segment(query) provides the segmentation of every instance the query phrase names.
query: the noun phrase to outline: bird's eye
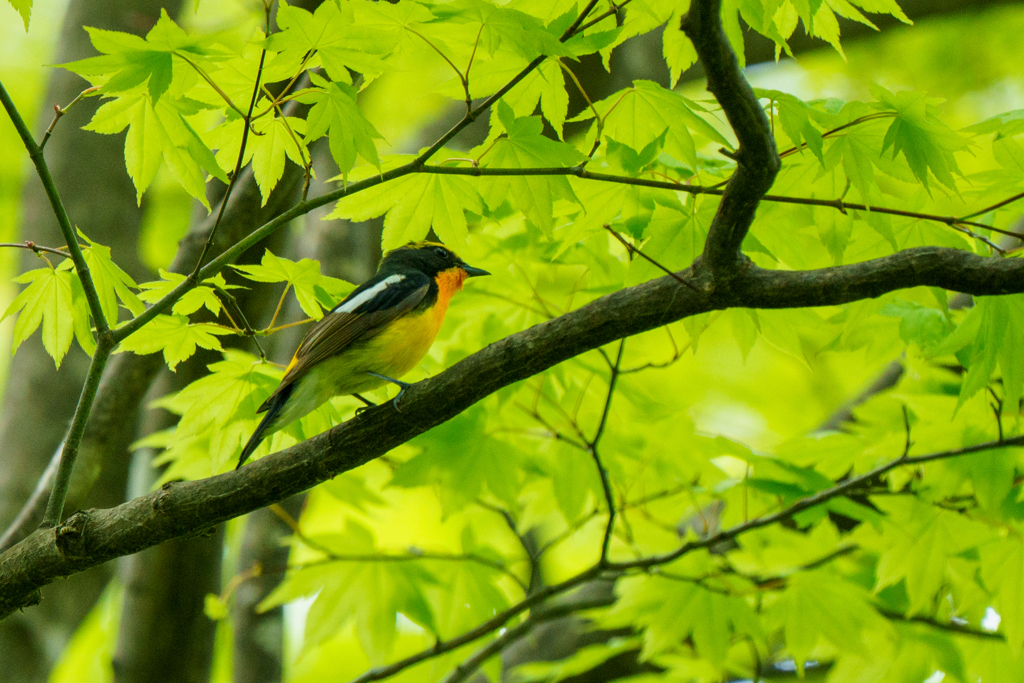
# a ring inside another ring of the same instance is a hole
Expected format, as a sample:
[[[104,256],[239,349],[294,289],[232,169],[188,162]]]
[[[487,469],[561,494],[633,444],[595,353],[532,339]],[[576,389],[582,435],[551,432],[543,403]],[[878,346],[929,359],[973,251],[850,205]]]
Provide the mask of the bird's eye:
[[[443,247],[435,247],[434,251],[436,255],[443,259],[447,259],[449,256],[448,250]]]

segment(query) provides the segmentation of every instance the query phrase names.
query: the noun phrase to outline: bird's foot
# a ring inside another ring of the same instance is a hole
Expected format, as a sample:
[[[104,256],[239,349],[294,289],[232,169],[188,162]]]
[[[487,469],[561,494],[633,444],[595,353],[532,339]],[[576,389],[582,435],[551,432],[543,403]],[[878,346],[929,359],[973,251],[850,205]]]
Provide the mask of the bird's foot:
[[[355,414],[358,415],[372,407],[376,407],[377,404],[370,401],[359,394],[354,392],[353,396],[365,404],[364,406],[359,407],[355,410]]]
[[[388,382],[396,385],[400,387],[398,395],[391,401],[397,413],[402,411],[399,407],[399,402],[407,389],[414,385],[374,372],[368,372],[368,374]]]

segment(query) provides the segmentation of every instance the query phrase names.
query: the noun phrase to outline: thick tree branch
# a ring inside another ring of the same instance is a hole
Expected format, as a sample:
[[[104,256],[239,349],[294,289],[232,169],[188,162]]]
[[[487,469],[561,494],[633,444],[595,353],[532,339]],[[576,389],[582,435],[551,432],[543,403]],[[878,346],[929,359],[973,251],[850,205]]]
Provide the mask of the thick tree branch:
[[[699,313],[732,307],[781,308],[836,305],[904,288],[924,285],[982,295],[1024,292],[1024,260],[988,258],[953,249],[920,247],[863,263],[804,272],[767,271],[748,264],[737,272],[728,292],[710,292],[710,274],[684,274],[700,291],[689,290],[668,276],[604,296],[574,311],[498,341],[434,377],[407,390],[400,414],[387,404],[365,412],[323,434],[238,470],[203,480],[168,484],[161,490],[111,509],[80,512],[57,528],[38,531],[0,556],[0,616],[32,603],[38,588],[58,578],[176,537],[203,532],[221,522],[281,500],[371,460],[452,417],[501,388],[534,375],[586,351]]]
[[[739,149],[736,155],[737,169],[726,186],[722,201],[709,229],[704,255],[707,263],[718,276],[728,278],[728,269],[741,260],[740,247],[753,220],[758,204],[773,183],[781,165],[768,118],[741,71],[736,57],[724,32],[721,20],[721,0],[695,0],[681,23],[681,28],[692,42],[707,75],[708,89],[715,95],[739,141]]]

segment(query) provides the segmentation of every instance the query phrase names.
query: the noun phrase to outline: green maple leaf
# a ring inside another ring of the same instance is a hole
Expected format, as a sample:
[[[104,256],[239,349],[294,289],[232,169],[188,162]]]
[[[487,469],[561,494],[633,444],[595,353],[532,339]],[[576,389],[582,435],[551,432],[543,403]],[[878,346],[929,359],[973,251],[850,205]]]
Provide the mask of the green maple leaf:
[[[743,599],[708,590],[697,584],[653,576],[649,577],[633,577],[622,580],[616,586],[617,602],[605,618],[607,627],[626,623],[643,628],[642,659],[646,660],[675,651],[681,641],[691,638],[698,655],[719,667],[725,662],[729,646],[734,633],[745,633],[752,636],[757,635],[758,628],[751,609]],[[706,561],[692,560],[711,571]]]
[[[774,101],[780,126],[792,143],[798,147],[803,144],[824,164],[823,148],[824,144],[821,132],[811,121],[834,118],[821,112],[799,99],[789,94],[774,90],[766,90],[756,89],[755,94],[762,99],[770,99]]]
[[[1017,349],[1018,342],[1024,334],[1024,295],[1014,295],[1002,297],[977,297],[975,306],[970,310],[956,330],[941,342],[929,349],[929,356],[934,357],[955,353],[967,369],[961,387],[957,409],[976,393],[988,385],[997,365],[1002,373],[1004,400],[1005,405],[1017,405],[1024,392],[1024,361]]]
[[[953,153],[966,148],[969,144],[938,118],[936,109],[923,94],[904,91],[895,94],[877,85],[873,85],[871,91],[874,97],[898,113],[885,135],[882,152],[892,147],[894,159],[897,154],[902,153],[915,176],[927,188],[930,171],[939,182],[951,189],[955,189],[954,173],[960,173]]]
[[[348,67],[371,79],[386,69],[382,59],[395,47],[394,33],[377,30],[360,21],[357,25],[352,2],[324,2],[312,14],[304,9],[283,4],[278,8],[277,21],[281,31],[271,36],[268,41],[268,49],[304,54],[315,51],[332,81],[339,82],[351,82]]]
[[[299,99],[313,105],[309,113],[305,140],[307,144],[327,134],[330,150],[344,177],[355,165],[357,155],[379,169],[381,165],[374,140],[383,138],[359,110],[356,100],[357,91],[353,87],[343,83],[330,83],[313,75],[313,82],[320,86],[322,90],[309,90]]]
[[[283,175],[286,159],[305,168],[310,157],[303,136],[308,121],[297,117],[266,116],[253,120],[251,132],[247,138],[245,153],[242,161],[243,165],[251,162],[254,177],[260,189],[262,200],[261,206],[265,206],[271,193]],[[236,116],[230,116],[227,120],[205,136],[207,143],[218,150],[216,160],[231,168],[236,164],[244,128],[242,120]],[[257,107],[265,105],[265,100],[261,100]]]
[[[981,576],[985,584],[994,594],[994,606],[1001,618],[1000,623],[1012,650],[1018,653],[1024,643],[1024,546],[1018,537],[1011,536],[983,546],[980,550],[981,560]]]
[[[568,93],[565,87],[565,78],[562,69],[556,60],[548,60],[542,64],[514,88],[503,96],[501,101],[511,107],[516,116],[525,117],[533,114],[539,102],[541,111],[561,140],[568,109]],[[494,112],[492,122],[497,120],[497,126],[492,126],[492,134],[499,133],[503,129]]]
[[[190,324],[187,317],[179,315],[159,315],[120,343],[117,352],[132,351],[140,355],[162,352],[165,360],[172,372],[178,364],[192,356],[198,347],[210,350],[223,350],[216,336],[234,334],[231,330],[215,325],[204,323]]]
[[[464,211],[483,212],[483,204],[475,184],[461,176],[433,174],[412,174],[341,199],[328,218],[343,218],[360,221],[385,214],[383,241],[383,249],[392,249],[412,241],[423,240],[432,227],[444,243],[458,250],[469,233]],[[397,156],[388,159],[387,167],[413,157]]]
[[[308,651],[335,635],[347,623],[354,620],[361,645],[371,662],[381,663],[392,650],[396,636],[396,617],[400,612],[434,632],[433,618],[423,593],[424,588],[436,582],[432,574],[419,563],[407,562],[375,562],[371,560],[355,562],[330,562],[313,565],[291,573],[257,608],[261,612],[301,597],[317,594],[307,617],[303,648]],[[320,534],[312,537],[316,543],[341,555],[371,556],[378,553],[372,532],[349,519],[342,534]]]
[[[665,134],[664,151],[674,158],[687,162],[692,168],[697,165],[696,147],[691,131],[695,131],[711,141],[727,147],[732,146],[717,130],[699,114],[705,111],[700,105],[651,81],[637,80],[632,87],[618,92],[594,104],[594,108],[603,121],[603,135],[639,151]],[[594,117],[594,111],[589,108],[570,120],[575,121],[587,120]],[[588,135],[588,144],[592,144],[598,128],[593,125]]]
[[[93,45],[102,55],[64,64],[63,67],[81,75],[95,77],[101,81],[101,92],[111,94],[129,91],[144,83],[148,83],[148,95],[155,104],[169,88],[174,77],[175,53],[195,57],[202,57],[210,53],[213,38],[208,36],[190,36],[172,21],[165,10],[161,10],[160,18],[144,39],[131,34],[86,27]]]
[[[282,372],[276,366],[262,362],[250,354],[228,348],[224,353],[224,360],[213,363],[208,366],[210,374],[197,380],[177,393],[158,399],[151,405],[164,408],[181,416],[176,428],[176,437],[185,438],[204,435],[212,430],[222,430],[231,422],[242,419],[252,419],[258,407],[280,382]]]
[[[436,633],[443,638],[451,638],[467,631],[509,606],[509,599],[495,584],[495,570],[470,562],[460,562],[439,568],[436,572],[441,590],[431,591],[434,595],[432,600]]]
[[[125,157],[127,169],[136,187],[138,201],[151,183],[161,163],[165,163],[172,176],[190,194],[209,208],[205,190],[204,170],[226,183],[227,176],[218,164],[213,154],[184,117],[199,111],[188,102],[176,101],[169,97],[161,98],[155,105],[149,94],[135,89],[101,106],[85,129],[105,134],[116,134],[129,127],[125,143]]]
[[[260,265],[237,265],[231,266],[250,280],[270,283],[283,282],[293,288],[297,299],[304,313],[318,321],[323,315],[322,308],[330,308],[353,289],[352,285],[342,280],[322,275],[319,262],[311,259],[303,259],[297,262],[277,256],[266,249]]]
[[[7,0],[11,5],[19,14],[22,18],[26,33],[29,29],[29,26],[31,11],[33,3],[32,0]]]
[[[79,231],[90,247],[83,250],[83,256],[90,270],[91,277],[99,298],[104,315],[109,325],[116,325],[118,320],[118,300],[134,315],[140,314],[144,309],[143,303],[133,291],[137,286],[133,279],[113,262],[110,255],[110,248],[94,242]]]
[[[697,61],[697,55],[692,43],[679,27],[682,15],[681,11],[677,9],[667,23],[663,33],[663,54],[670,71],[670,87],[674,88],[683,72],[684,72]]]
[[[69,349],[74,336],[73,277],[70,271],[70,260],[56,270],[50,267],[31,270],[13,279],[15,283],[29,283],[27,287],[15,297],[0,320],[17,313],[12,338],[12,355],[25,340],[42,324],[42,339],[44,347],[58,367]]]
[[[980,529],[980,523],[972,522],[955,513],[936,509],[913,498],[911,501],[878,500],[876,506],[882,508],[896,535],[890,548],[881,555],[876,571],[876,591],[904,580],[909,600],[907,615],[918,613],[932,605],[944,579],[949,558],[967,548],[975,546],[985,538]]]
[[[528,61],[541,55],[556,56],[572,56],[572,52],[558,40],[558,35],[550,30],[536,17],[518,10],[499,6],[480,0],[455,0],[451,3],[434,6],[433,12],[439,19],[456,24],[466,23],[479,24],[479,49],[489,55],[494,55],[502,48],[506,48]]]
[[[511,108],[503,102],[498,102],[497,113],[507,134],[494,142],[481,165],[488,168],[519,168],[572,167],[587,158],[571,145],[542,136],[543,124],[539,117],[531,116],[516,118]],[[509,197],[531,222],[546,231],[550,231],[554,225],[553,204],[559,198],[574,200],[574,195],[566,176],[540,176],[518,177],[490,177],[482,184],[485,203],[494,210]],[[484,150],[476,150],[479,155]]]
[[[213,287],[201,284],[182,295],[172,306],[172,312],[177,315],[189,316],[205,306],[215,317],[219,315],[222,308],[222,303]],[[148,303],[155,303],[169,294],[176,287],[187,279],[185,275],[175,273],[160,269],[159,274],[162,280],[139,284],[141,291],[138,298]],[[219,274],[203,282],[208,282],[226,290],[236,288],[227,284],[222,275]]]
[[[509,506],[514,506],[518,496],[515,452],[507,443],[487,436],[484,430],[486,411],[475,406],[454,419],[439,426],[413,442],[424,451],[397,467],[390,485],[408,487],[441,484],[442,505],[446,516],[457,512],[478,498],[485,487]]]
[[[769,622],[782,628],[789,653],[794,659],[799,669],[803,670],[806,659],[822,638],[843,650],[868,656],[865,634],[879,630],[890,631],[888,624],[870,605],[866,591],[828,571],[798,572],[787,579],[787,588],[772,607],[768,618]]]

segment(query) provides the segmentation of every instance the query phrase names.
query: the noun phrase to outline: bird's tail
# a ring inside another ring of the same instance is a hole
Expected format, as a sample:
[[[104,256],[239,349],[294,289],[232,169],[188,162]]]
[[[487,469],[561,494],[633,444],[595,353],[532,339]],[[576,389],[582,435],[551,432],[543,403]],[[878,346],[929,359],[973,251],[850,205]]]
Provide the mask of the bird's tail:
[[[264,433],[275,419],[285,404],[290,394],[293,385],[288,385],[272,396],[260,407],[260,411],[266,411],[265,415],[257,427],[242,451],[236,469],[241,467],[258,447],[264,438]]]

